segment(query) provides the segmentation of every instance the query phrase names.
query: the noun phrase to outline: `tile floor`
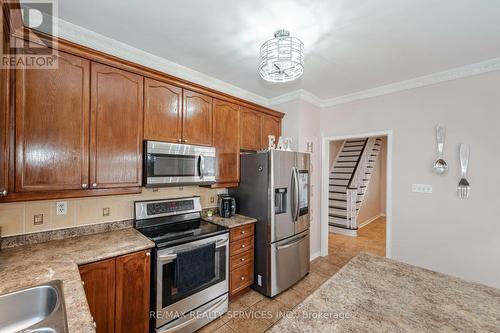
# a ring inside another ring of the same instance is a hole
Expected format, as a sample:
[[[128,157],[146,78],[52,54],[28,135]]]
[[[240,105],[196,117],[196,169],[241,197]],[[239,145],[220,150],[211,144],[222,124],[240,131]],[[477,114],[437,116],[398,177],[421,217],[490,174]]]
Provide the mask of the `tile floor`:
[[[311,270],[309,274],[290,289],[272,299],[264,296],[254,290],[250,290],[230,301],[229,312],[197,332],[210,333],[242,332],[261,333],[267,330],[280,319],[280,315],[296,306],[334,274],[353,257],[361,251],[370,252],[378,255],[385,256],[385,248],[386,226],[385,218],[380,218],[359,230],[358,237],[352,237],[335,234],[329,234],[329,256],[318,258],[311,262]]]

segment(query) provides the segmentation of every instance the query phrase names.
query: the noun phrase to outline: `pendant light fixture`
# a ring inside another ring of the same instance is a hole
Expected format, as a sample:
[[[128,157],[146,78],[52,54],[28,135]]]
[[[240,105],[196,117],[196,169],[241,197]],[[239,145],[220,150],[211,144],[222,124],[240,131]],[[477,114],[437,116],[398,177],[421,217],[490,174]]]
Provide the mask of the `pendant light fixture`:
[[[304,68],[304,46],[301,40],[295,37],[291,37],[289,31],[283,29],[275,32],[274,38],[267,41],[260,47],[259,72],[261,77],[265,80],[271,82],[287,82],[292,81],[298,78],[303,74]]]

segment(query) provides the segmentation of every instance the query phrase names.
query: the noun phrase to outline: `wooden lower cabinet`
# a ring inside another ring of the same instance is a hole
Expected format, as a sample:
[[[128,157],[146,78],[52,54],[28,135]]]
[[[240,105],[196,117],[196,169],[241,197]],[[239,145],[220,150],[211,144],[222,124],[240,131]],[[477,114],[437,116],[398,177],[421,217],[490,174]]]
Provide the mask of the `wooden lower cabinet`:
[[[150,251],[147,250],[80,266],[79,268],[91,314],[94,319],[97,333],[114,333],[139,332],[147,333],[149,329],[150,263]]]
[[[91,313],[96,324],[96,331],[99,333],[111,333],[115,332],[115,258],[106,260],[80,266],[80,274],[82,279],[85,292]]]
[[[116,258],[116,309],[115,332],[148,332],[149,325],[150,287],[150,257],[149,252],[140,252]]]
[[[255,224],[253,223],[230,229],[230,271],[229,292],[230,296],[233,296],[253,285],[254,267],[254,236]]]

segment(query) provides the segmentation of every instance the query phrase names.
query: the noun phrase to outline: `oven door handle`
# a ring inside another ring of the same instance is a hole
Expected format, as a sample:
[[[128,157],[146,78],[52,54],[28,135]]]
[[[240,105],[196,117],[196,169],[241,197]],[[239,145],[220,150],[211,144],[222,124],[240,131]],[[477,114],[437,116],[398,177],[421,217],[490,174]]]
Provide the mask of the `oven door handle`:
[[[162,255],[158,256],[158,260],[161,262],[167,262],[175,260],[177,258],[177,254],[176,253],[172,253],[170,254]],[[227,238],[226,240],[218,241],[217,240],[216,245],[215,247],[218,248],[225,246],[227,246],[229,241]]]
[[[188,326],[194,321],[195,321],[199,319],[197,316],[193,316],[193,317],[180,324],[170,328],[163,330],[159,329],[158,333],[171,333],[176,332]],[[208,313],[214,310],[227,300],[227,296],[218,301],[207,309],[203,310],[205,312],[203,313]]]

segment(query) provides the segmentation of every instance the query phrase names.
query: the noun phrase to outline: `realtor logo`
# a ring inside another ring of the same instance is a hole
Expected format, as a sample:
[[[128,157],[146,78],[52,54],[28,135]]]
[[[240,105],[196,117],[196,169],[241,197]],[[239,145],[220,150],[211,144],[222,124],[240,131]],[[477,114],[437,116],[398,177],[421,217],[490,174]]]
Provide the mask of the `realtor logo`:
[[[56,1],[46,0],[31,0],[23,1],[20,5],[17,0],[4,2],[3,7],[2,25],[5,29],[6,26],[10,27],[10,32],[7,48],[2,42],[2,57],[0,67],[4,68],[29,69],[53,69],[57,68],[58,61],[57,51],[54,47],[54,38],[57,34],[54,18],[56,14],[57,5]]]

